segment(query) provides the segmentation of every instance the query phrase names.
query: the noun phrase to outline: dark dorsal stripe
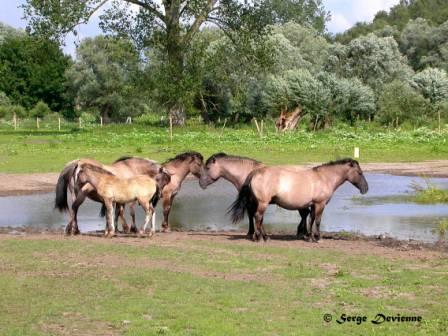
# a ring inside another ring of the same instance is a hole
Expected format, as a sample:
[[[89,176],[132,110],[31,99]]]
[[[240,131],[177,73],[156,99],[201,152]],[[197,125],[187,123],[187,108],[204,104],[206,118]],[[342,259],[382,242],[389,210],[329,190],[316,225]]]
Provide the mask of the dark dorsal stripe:
[[[135,157],[129,156],[125,156],[121,157],[113,162],[114,163],[116,163],[124,161],[131,159],[135,159]]]
[[[200,160],[201,161],[203,161],[203,156],[199,153],[195,151],[189,151],[187,152],[186,152],[179,154],[173,158],[171,158],[167,160],[162,164],[166,165],[165,164],[174,162],[179,161],[183,161],[190,160],[190,161],[196,158]]]
[[[219,159],[228,160],[235,160],[250,161],[253,163],[257,164],[261,163],[260,161],[250,158],[241,156],[231,155],[227,155],[226,153],[222,152],[214,154],[207,159],[206,164],[207,165],[213,160]]]
[[[86,163],[81,165],[81,169],[88,169],[99,173],[108,175],[115,176],[114,174],[109,171],[108,171],[101,167]]]
[[[341,165],[350,164],[354,166],[356,165],[360,166],[359,165],[358,161],[350,158],[346,158],[338,160],[334,161],[332,161],[316,166],[312,168],[315,169],[322,167],[326,167],[330,166]]]

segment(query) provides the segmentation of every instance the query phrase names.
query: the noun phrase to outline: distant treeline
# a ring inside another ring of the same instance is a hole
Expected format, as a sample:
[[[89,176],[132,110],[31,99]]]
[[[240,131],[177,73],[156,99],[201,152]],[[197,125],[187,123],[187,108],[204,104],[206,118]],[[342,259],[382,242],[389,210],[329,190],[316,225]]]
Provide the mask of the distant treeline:
[[[176,75],[168,65],[167,55],[157,48],[143,47],[130,38],[117,34],[84,39],[78,47],[74,59],[63,54],[57,42],[0,25],[0,117],[17,116],[44,116],[50,113],[59,113],[67,118],[75,118],[82,113],[108,121],[119,121],[131,116],[165,114],[175,107],[187,117],[200,115],[206,123],[226,119],[230,122],[246,122],[254,118],[277,117],[282,110],[291,111],[301,106],[303,121],[313,129],[330,127],[336,122],[355,123],[359,121],[372,121],[396,127],[405,123],[416,126],[423,124],[433,126],[448,119],[448,2],[441,0],[416,0],[402,1],[388,12],[378,12],[372,24],[360,23],[346,32],[335,37],[329,36],[324,27],[329,17],[319,1],[309,0],[305,11],[292,12],[280,6],[284,2],[272,1],[278,14],[275,21],[271,20],[260,38],[247,38],[243,29],[237,34],[224,31],[212,26],[203,27],[194,37],[179,59],[182,74]]]

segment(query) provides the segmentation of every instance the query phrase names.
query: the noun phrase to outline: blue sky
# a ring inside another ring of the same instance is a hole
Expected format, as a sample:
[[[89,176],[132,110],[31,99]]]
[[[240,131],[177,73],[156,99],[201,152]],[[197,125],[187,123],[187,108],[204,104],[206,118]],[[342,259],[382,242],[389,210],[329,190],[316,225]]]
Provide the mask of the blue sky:
[[[387,10],[400,1],[398,0],[323,0],[326,9],[331,12],[332,18],[328,25],[329,32],[336,33],[341,32],[349,28],[355,23],[359,21],[371,21],[375,13],[381,10]],[[23,0],[0,0],[0,21],[17,28],[25,28],[26,23],[22,18],[23,14],[21,9],[17,7],[26,1]],[[84,37],[93,36],[101,32],[98,26],[98,19],[96,16],[89,24],[85,25],[80,28],[80,33],[77,38],[70,36],[67,38],[66,45],[64,49],[66,53],[74,54],[75,47],[73,42],[77,39],[81,39]]]

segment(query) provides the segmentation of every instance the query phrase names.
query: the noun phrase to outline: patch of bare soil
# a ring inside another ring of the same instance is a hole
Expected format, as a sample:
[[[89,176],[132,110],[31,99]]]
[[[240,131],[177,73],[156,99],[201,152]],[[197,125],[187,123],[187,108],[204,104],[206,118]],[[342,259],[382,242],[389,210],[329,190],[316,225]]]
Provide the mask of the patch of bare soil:
[[[264,252],[262,247],[266,246],[301,249],[321,249],[339,252],[349,255],[369,255],[378,256],[394,260],[406,259],[423,261],[446,258],[448,251],[447,245],[438,245],[389,239],[383,240],[360,236],[354,236],[349,239],[343,238],[328,239],[328,234],[318,243],[314,243],[298,240],[294,236],[288,235],[273,234],[267,242],[256,243],[247,239],[245,234],[241,232],[181,232],[159,233],[151,239],[119,235],[111,239],[105,238],[100,235],[82,235],[74,237],[68,237],[60,233],[53,233],[49,232],[35,233],[13,231],[12,234],[4,232],[0,236],[0,240],[15,237],[19,239],[27,239],[64,240],[71,239],[104,244],[120,244],[136,246],[144,246],[153,245],[161,247],[186,246],[185,242],[196,241],[203,241],[209,243],[219,243],[243,246],[260,246],[260,253]],[[330,274],[338,271],[332,264],[323,265]]]
[[[0,173],[0,196],[13,196],[40,193],[50,192],[54,191],[55,186],[59,175],[58,173],[45,173],[23,174],[10,174]]]
[[[12,174],[0,173],[0,196],[9,196],[51,192],[53,191],[59,174],[57,173]],[[395,175],[414,176],[441,177],[448,177],[448,160],[433,160],[435,161],[412,162],[386,163],[362,163],[363,170],[367,172],[386,173]],[[311,167],[317,164],[308,164],[303,167]]]

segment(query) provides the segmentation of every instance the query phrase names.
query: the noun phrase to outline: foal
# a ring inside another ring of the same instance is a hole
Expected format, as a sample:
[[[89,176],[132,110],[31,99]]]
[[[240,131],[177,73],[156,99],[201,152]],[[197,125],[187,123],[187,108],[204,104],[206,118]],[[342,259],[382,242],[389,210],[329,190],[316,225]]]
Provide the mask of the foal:
[[[117,203],[121,204],[125,204],[129,202],[138,201],[144,210],[146,214],[145,222],[143,228],[139,232],[143,235],[152,216],[153,218],[149,237],[155,233],[155,220],[153,216],[154,208],[157,203],[159,196],[159,192],[157,182],[152,178],[146,175],[139,175],[129,178],[121,179],[104,169],[100,167],[88,164],[85,164],[77,169],[76,177],[81,185],[90,184],[101,198],[107,210],[106,215],[106,221],[107,221],[105,233],[106,236],[113,236],[115,232],[115,228],[113,216],[113,208]]]
[[[344,159],[328,163],[309,169],[299,171],[279,166],[275,167],[264,167],[254,170],[248,177],[231,208],[233,223],[239,222],[247,209],[249,216],[255,216],[256,228],[253,239],[257,241],[261,235],[265,241],[267,236],[263,226],[263,218],[268,204],[276,204],[281,207],[290,210],[296,210],[311,207],[311,217],[309,233],[312,241],[320,240],[320,226],[322,214],[326,205],[330,200],[336,189],[347,180],[360,190],[362,195],[368,192],[368,184],[357,161],[352,159]]]

